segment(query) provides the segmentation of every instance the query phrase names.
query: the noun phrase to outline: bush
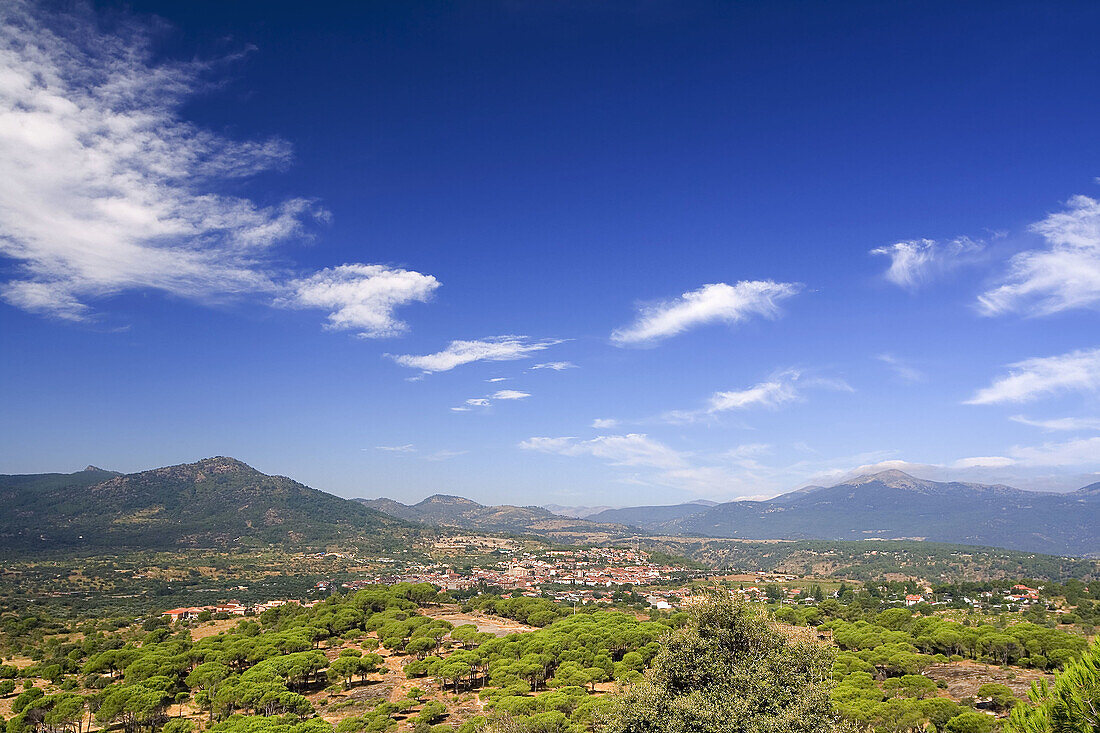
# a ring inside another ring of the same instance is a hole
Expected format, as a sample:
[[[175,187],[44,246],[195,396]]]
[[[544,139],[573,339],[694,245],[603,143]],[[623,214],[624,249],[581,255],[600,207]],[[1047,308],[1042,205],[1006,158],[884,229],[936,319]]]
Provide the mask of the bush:
[[[993,725],[993,719],[988,715],[973,711],[968,711],[956,716],[948,721],[946,727],[946,733],[991,733]]]

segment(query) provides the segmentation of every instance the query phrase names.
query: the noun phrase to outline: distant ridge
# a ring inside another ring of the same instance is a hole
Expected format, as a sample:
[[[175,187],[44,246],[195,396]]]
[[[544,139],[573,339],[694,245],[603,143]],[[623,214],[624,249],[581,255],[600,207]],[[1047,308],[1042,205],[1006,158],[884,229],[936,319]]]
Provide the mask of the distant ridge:
[[[366,506],[394,517],[441,527],[452,527],[485,531],[512,533],[580,532],[609,531],[621,534],[630,532],[630,528],[619,525],[597,524],[591,521],[558,515],[545,508],[536,506],[514,506],[510,505],[486,506],[465,498],[437,493],[413,505],[406,505],[388,498],[354,500]]]
[[[541,507],[560,516],[584,519],[603,511],[620,507],[603,505],[595,506],[570,506],[555,504],[545,504]]]
[[[721,538],[842,540],[917,539],[965,545],[981,545],[1060,555],[1100,555],[1100,481],[1067,493],[1032,492],[1001,485],[927,481],[896,470],[860,475],[829,487],[808,486],[765,501],[693,502],[683,504],[602,509],[586,518],[565,517],[538,506],[486,506],[462,497],[438,493],[410,506],[387,498],[346,500],[283,477],[266,475],[238,460],[222,456],[130,474],[107,471],[90,465],[80,472],[0,476],[0,550],[33,551],[55,548],[126,548],[219,547],[276,543],[294,546],[321,546],[337,540],[379,545],[426,529],[424,525],[477,531],[542,535],[562,540],[625,539],[641,534],[686,535]]]
[[[763,502],[751,501],[729,502],[679,519],[640,525],[651,531],[753,539],[917,539],[973,545],[985,545],[1056,554],[1091,555],[1100,553],[1100,483],[1064,494],[1026,491],[1002,485],[928,481],[894,469],[856,477],[829,487],[807,487]]]
[[[369,541],[410,526],[352,501],[307,487],[286,477],[266,475],[238,460],[223,456],[126,475],[90,466],[73,474],[0,475],[0,548],[129,547],[218,546],[277,542],[295,546],[359,537]]]

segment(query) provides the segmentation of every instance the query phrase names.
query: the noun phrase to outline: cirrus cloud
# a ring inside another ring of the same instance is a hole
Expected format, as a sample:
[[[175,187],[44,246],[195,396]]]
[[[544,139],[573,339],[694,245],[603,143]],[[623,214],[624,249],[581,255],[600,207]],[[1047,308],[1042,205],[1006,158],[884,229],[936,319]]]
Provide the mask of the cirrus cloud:
[[[531,396],[530,393],[523,392],[518,390],[509,390],[499,390],[492,395],[493,399],[504,400],[521,400]]]
[[[1026,402],[1045,396],[1071,392],[1094,392],[1100,389],[1100,349],[1087,349],[1056,356],[1028,359],[1009,365],[1009,374],[995,379],[991,385],[976,392],[965,404],[979,405],[1009,402]]]
[[[707,284],[696,290],[687,292],[674,299],[640,307],[637,319],[629,326],[614,331],[610,339],[614,345],[621,346],[652,343],[681,333],[691,328],[713,322],[737,323],[753,317],[777,318],[781,312],[779,304],[801,291],[802,285],[795,283],[779,283],[772,281],[742,281],[732,285],[721,283]]]
[[[983,249],[983,245],[973,241],[966,237],[960,237],[945,244],[929,239],[920,239],[903,241],[871,250],[870,254],[890,257],[890,265],[884,276],[889,281],[905,289],[915,290],[935,277],[970,261]]]
[[[290,144],[282,139],[235,140],[189,123],[180,112],[193,97],[215,86],[208,78],[228,60],[175,62],[155,60],[154,41],[164,25],[122,13],[108,21],[79,6],[70,14],[51,13],[41,4],[12,0],[0,4],[0,193],[0,257],[13,261],[14,278],[0,284],[0,298],[16,308],[69,321],[87,321],[97,317],[93,304],[130,291],[157,291],[208,305],[250,296],[278,306],[330,309],[328,328],[354,330],[368,337],[396,335],[407,327],[393,315],[396,306],[426,299],[439,283],[429,275],[377,265],[348,264],[296,278],[275,265],[273,248],[282,243],[309,237],[307,223],[330,218],[316,202],[300,196],[263,204],[239,194],[242,179],[289,166],[294,156]]]
[[[1100,431],[1100,418],[1086,418],[1072,417],[1041,420],[1031,419],[1023,415],[1013,415],[1009,419],[1015,422],[1048,431]]]
[[[624,435],[606,435],[584,441],[573,437],[533,437],[519,443],[522,449],[568,456],[590,456],[603,459],[615,466],[642,466],[667,469],[679,469],[688,467],[684,457],[677,451],[643,434],[633,433]]]
[[[508,335],[480,340],[459,340],[451,341],[446,348],[436,353],[421,355],[387,355],[400,365],[421,370],[430,373],[448,371],[459,366],[479,361],[507,361],[528,358],[533,354],[561,343],[562,339],[545,339],[534,341],[525,336]]]
[[[1064,211],[1052,214],[1032,225],[1030,229],[1046,239],[1047,248],[1021,252],[1012,258],[1003,283],[979,296],[978,307],[981,312],[991,316],[1014,312],[1042,316],[1077,308],[1096,308],[1100,303],[1100,201],[1080,194],[1070,199]]]

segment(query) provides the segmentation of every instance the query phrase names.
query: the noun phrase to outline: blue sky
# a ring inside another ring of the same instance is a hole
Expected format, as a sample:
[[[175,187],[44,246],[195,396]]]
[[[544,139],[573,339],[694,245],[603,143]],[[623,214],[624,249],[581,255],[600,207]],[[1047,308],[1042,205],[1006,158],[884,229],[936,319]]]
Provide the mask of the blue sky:
[[[389,496],[409,502],[440,491],[495,503],[624,504],[764,496],[879,466],[902,467],[918,475],[1063,490],[1094,481],[1100,468],[1100,135],[1099,6],[1093,3],[591,3],[551,2],[272,4],[204,2],[76,5],[17,1],[0,8],[0,338],[0,472],[74,471],[90,463],[127,472],[222,454],[345,496]]]

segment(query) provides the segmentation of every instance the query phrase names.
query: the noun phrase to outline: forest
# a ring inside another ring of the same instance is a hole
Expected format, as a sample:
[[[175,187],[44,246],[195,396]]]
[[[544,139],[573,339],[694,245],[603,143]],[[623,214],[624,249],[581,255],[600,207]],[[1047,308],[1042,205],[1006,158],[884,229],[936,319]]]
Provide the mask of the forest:
[[[932,614],[928,608],[890,608],[867,589],[850,588],[815,605],[743,604],[724,591],[704,593],[687,611],[639,613],[636,609],[571,609],[542,598],[477,596],[458,606],[431,585],[406,583],[332,595],[310,607],[290,602],[245,619],[207,613],[197,619],[172,622],[166,617],[58,620],[44,615],[5,613],[1,620],[0,705],[7,733],[72,733],[115,728],[126,733],[269,733],[354,733],[385,730],[446,731],[766,731],[854,730],[883,731],[1041,731],[1043,710],[1060,696],[1071,701],[1095,671],[1098,647],[1080,627],[1041,617]],[[495,634],[479,630],[477,623],[455,623],[442,617],[505,620],[520,630]],[[953,671],[981,668],[981,683],[959,691]],[[1087,679],[1071,687],[1068,674]]]

